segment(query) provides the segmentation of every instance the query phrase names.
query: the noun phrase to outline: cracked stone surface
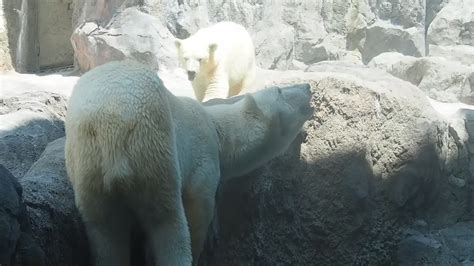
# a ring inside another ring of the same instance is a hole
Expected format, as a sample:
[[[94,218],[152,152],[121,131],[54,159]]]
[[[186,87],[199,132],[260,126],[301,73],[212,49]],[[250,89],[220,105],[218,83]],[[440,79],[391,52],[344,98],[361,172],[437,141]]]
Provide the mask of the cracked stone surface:
[[[52,75],[45,77],[29,74],[21,74],[11,73],[6,75],[0,75],[1,90],[0,95],[0,163],[4,165],[14,176],[21,177],[27,172],[30,167],[39,157],[48,143],[60,137],[64,136],[64,119],[66,111],[66,99],[69,95],[73,86],[77,80],[77,77],[64,77],[60,75]]]
[[[89,265],[87,238],[77,210],[74,203],[74,194],[71,186],[67,178],[65,167],[64,146],[65,138],[63,137],[48,144],[41,156],[24,176],[19,180],[24,190],[24,199],[28,212],[34,234],[35,239],[44,251],[47,259],[47,265]]]

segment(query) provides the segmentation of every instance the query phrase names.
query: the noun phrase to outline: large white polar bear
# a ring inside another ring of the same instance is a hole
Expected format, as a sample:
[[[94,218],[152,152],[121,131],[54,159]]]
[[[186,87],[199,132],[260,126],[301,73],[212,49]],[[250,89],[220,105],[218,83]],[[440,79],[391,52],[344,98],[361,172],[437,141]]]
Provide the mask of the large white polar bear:
[[[242,175],[257,167],[286,150],[300,131],[303,124],[313,113],[310,104],[311,92],[307,84],[283,88],[274,87],[244,96],[234,102],[204,106],[190,98],[173,96],[164,86],[157,74],[136,63],[128,61],[107,63],[90,71],[80,78],[69,100],[66,121],[66,163],[68,174],[74,188],[76,204],[85,223],[96,265],[118,266],[130,264],[130,232],[132,224],[138,223],[147,236],[156,265],[190,265],[197,262],[214,212],[216,190],[220,179]]]
[[[256,67],[254,46],[251,37],[245,28],[238,24],[231,22],[219,22],[209,27],[200,29],[194,34],[186,39],[175,41],[181,66],[187,71],[188,79],[191,81],[197,100],[201,102],[216,98],[227,98],[238,94],[249,86],[255,78]]]

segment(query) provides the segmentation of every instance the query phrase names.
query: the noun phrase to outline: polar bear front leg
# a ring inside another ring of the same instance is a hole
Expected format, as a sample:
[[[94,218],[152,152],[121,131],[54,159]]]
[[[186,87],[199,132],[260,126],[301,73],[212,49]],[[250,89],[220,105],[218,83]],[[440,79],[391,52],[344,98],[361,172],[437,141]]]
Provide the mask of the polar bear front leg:
[[[121,266],[128,266],[130,262],[130,219],[130,215],[126,212],[125,208],[116,201],[106,196],[93,193],[76,193],[76,202],[85,224],[91,248],[92,256],[96,266],[110,266],[114,265]]]
[[[205,91],[204,96],[202,102],[205,102],[212,99],[219,98],[225,99],[228,98],[229,94],[229,89],[230,91],[229,84],[228,75],[224,73],[216,73],[215,75],[210,81]]]

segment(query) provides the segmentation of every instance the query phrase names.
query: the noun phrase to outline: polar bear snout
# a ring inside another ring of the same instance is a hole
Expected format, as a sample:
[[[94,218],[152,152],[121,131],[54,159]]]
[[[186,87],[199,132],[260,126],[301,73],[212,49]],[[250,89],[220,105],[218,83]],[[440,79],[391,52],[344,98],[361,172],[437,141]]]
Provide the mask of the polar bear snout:
[[[196,72],[194,71],[187,71],[188,80],[191,81],[193,81],[196,75]]]
[[[284,96],[289,104],[293,106],[293,108],[297,110],[306,117],[309,118],[313,114],[314,110],[311,104],[312,93],[309,84],[297,84],[286,88],[283,92],[284,92]]]

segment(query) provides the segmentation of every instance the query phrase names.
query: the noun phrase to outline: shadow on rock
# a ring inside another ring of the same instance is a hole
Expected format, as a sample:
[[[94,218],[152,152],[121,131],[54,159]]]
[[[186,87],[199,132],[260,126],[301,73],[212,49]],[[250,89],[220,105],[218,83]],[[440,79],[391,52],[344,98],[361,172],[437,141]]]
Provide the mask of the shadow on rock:
[[[74,202],[74,194],[71,186],[68,180],[65,167],[64,146],[65,138],[61,138],[49,143],[40,158],[20,180],[24,190],[24,197],[32,225],[35,238],[45,252],[47,261],[46,265],[89,265],[89,258],[87,240],[83,225],[80,218]]]

